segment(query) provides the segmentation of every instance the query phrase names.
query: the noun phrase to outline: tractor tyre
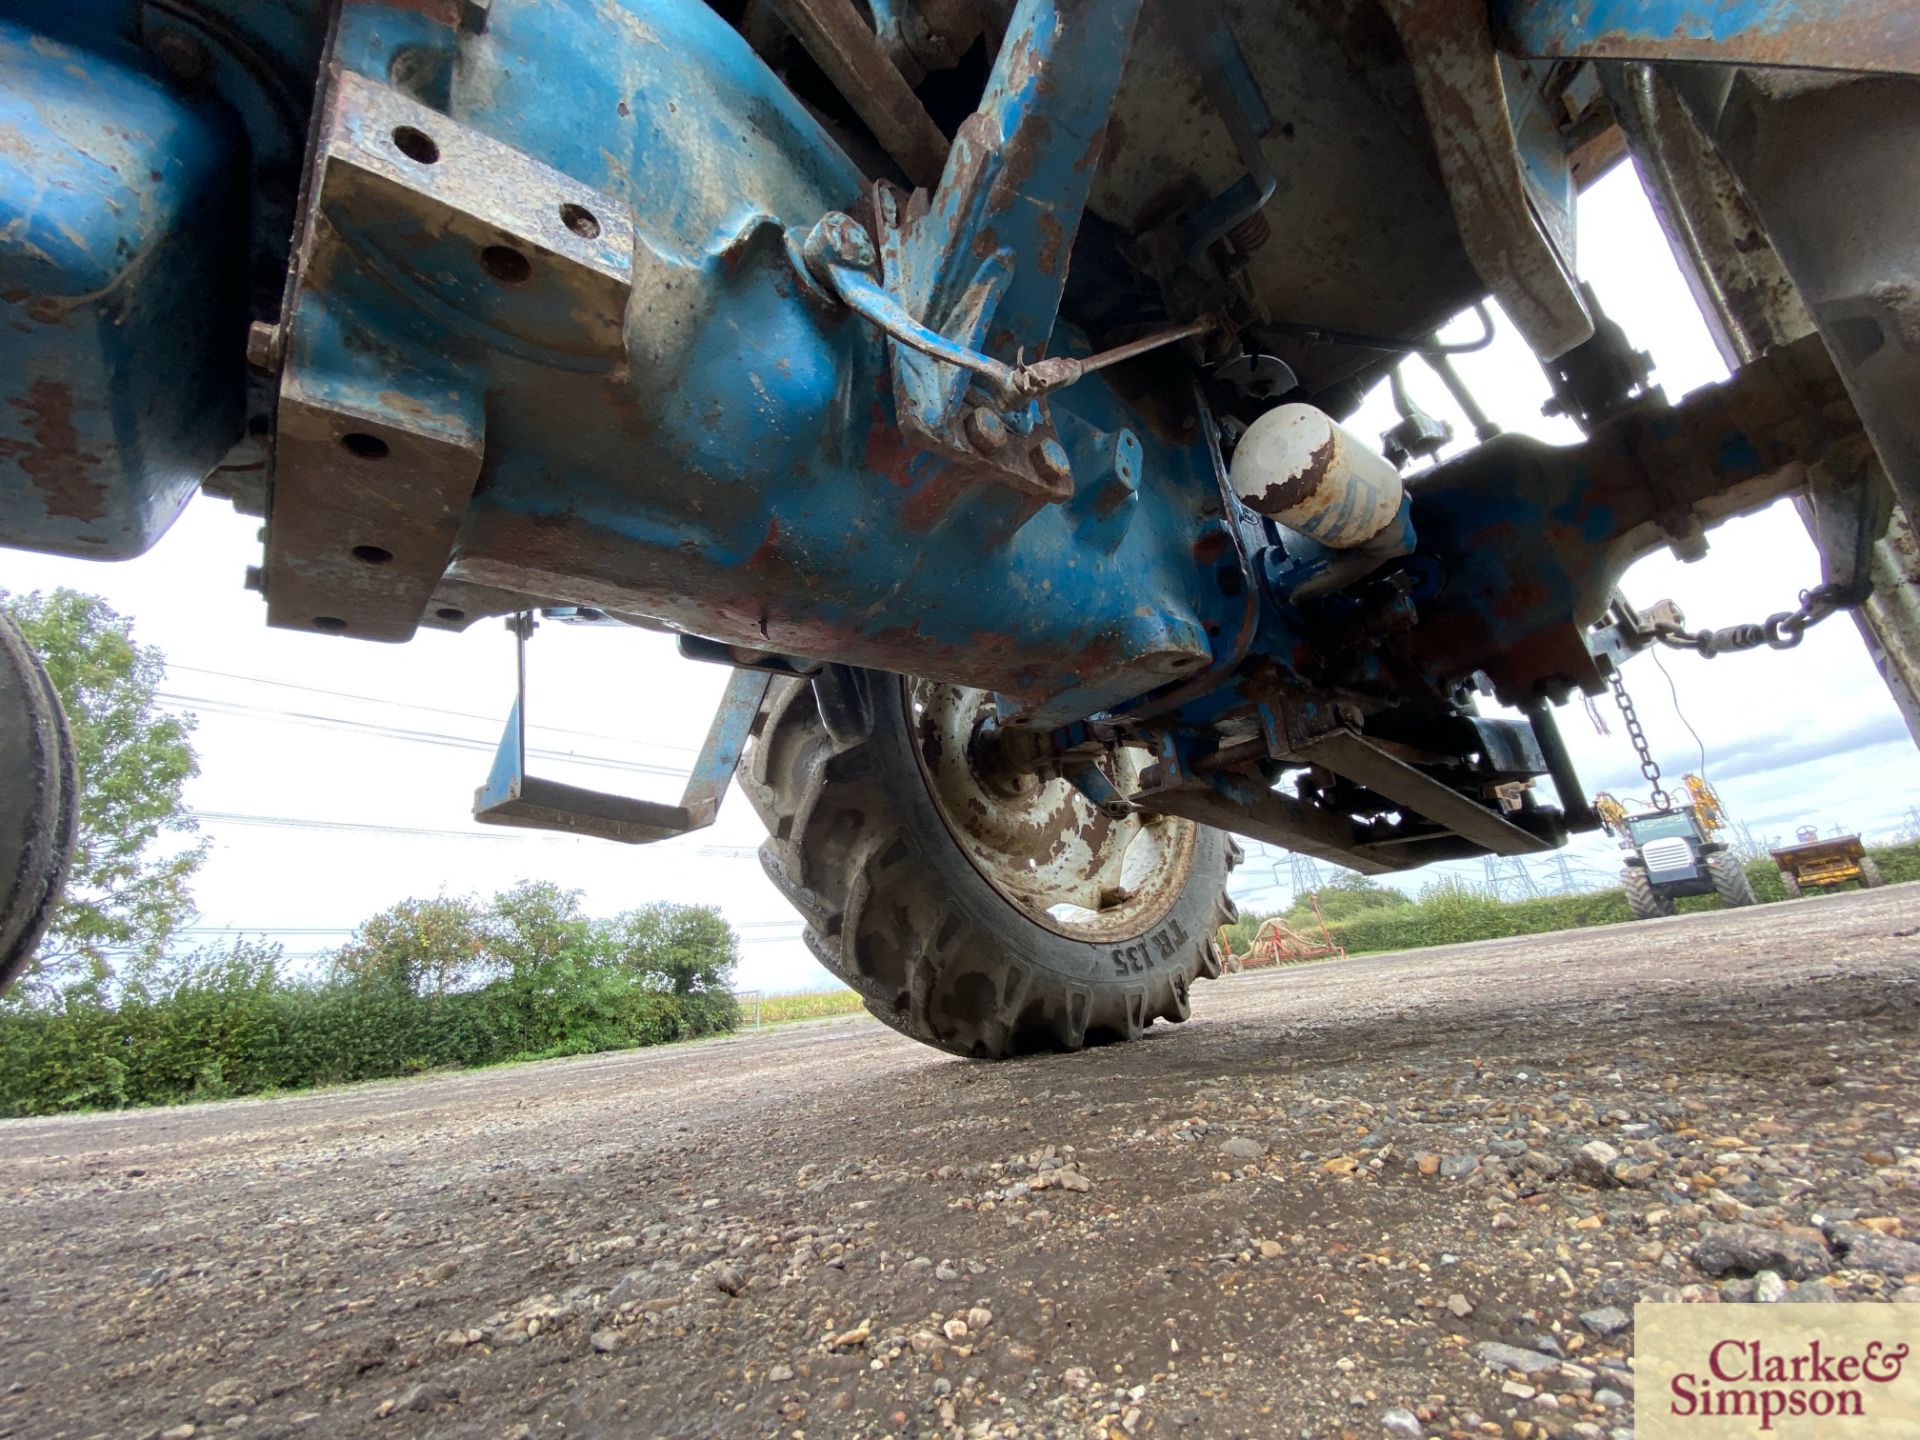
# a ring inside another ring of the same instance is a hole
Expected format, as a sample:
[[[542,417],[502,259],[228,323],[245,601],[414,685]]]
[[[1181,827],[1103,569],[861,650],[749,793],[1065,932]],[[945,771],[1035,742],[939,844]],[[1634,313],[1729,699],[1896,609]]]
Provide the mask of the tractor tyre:
[[[60,901],[76,839],[79,783],[73,744],[60,699],[41,665],[10,618],[0,613],[0,994],[4,992],[27,966]]]
[[[1641,920],[1671,916],[1676,913],[1672,898],[1658,890],[1652,883],[1645,869],[1635,866],[1627,866],[1621,873],[1621,882],[1631,911],[1636,919]]]
[[[1870,856],[1864,856],[1859,860],[1860,884],[1863,889],[1877,888],[1884,884],[1884,879],[1876,860]]]
[[[1795,900],[1803,897],[1803,890],[1797,875],[1790,871],[1781,871],[1781,878],[1785,895],[1788,900]]]
[[[1219,977],[1224,960],[1216,929],[1238,917],[1224,885],[1241,852],[1228,834],[1173,817],[1103,814],[1064,780],[1011,769],[980,739],[993,708],[984,692],[831,666],[816,682],[782,677],[768,691],[741,774],[742,789],[770,831],[760,853],[764,870],[804,917],[808,949],[883,1021],[912,1038],[961,1056],[997,1059],[1137,1038],[1157,1019],[1186,1020],[1193,981]],[[1123,792],[1151,755],[1122,748],[1105,768]]]
[[[1721,904],[1727,908],[1740,908],[1755,905],[1756,897],[1749,879],[1737,857],[1727,851],[1718,851],[1707,857],[1706,863]]]

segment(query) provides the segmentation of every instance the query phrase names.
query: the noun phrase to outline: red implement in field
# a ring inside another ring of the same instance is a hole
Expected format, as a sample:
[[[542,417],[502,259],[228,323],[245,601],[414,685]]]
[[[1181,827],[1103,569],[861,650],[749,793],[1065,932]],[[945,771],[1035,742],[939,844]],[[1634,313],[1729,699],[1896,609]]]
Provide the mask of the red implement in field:
[[[1230,943],[1225,944],[1231,960],[1229,968],[1233,970],[1253,969],[1327,958],[1345,959],[1346,951],[1333,941],[1317,901],[1317,895],[1311,899],[1320,932],[1319,942],[1304,936],[1278,918],[1266,920],[1256,931],[1249,951],[1242,954],[1234,952]],[[1222,940],[1227,940],[1223,929]]]

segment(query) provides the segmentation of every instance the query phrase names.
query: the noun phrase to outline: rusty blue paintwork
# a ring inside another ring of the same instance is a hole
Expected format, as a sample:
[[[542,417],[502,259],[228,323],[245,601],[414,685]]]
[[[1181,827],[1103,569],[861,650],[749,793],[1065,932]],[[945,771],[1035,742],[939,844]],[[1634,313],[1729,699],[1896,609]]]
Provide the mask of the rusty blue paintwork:
[[[1066,465],[1089,482],[1066,503],[1046,504],[901,438],[888,338],[865,320],[812,294],[788,255],[787,232],[860,207],[867,188],[836,147],[730,27],[692,0],[566,8],[495,0],[482,46],[454,74],[447,104],[458,125],[362,86],[340,85],[319,128],[329,180],[319,187],[322,218],[287,324],[279,487],[269,521],[268,604],[337,573],[340,600],[276,612],[281,623],[389,637],[392,614],[419,614],[406,590],[409,554],[472,583],[647,615],[730,644],[992,685],[1041,721],[1088,713],[1150,690],[1212,658],[1210,633],[1237,623],[1240,606],[1190,554],[1218,495],[1199,435],[1147,424],[1097,375],[1051,400]],[[1003,49],[987,125],[1014,155],[956,144],[953,166],[978,175],[979,193],[916,234],[938,253],[972,255],[1002,228],[1029,257],[1002,293],[984,347],[1005,357],[1052,334],[1065,260],[1113,80],[1109,64],[1069,64],[1052,6],[1032,0],[1020,12],[1036,43]],[[340,535],[334,555],[272,548],[304,492],[289,446],[287,395],[361,418],[359,431],[334,434],[328,472],[316,472],[334,514],[344,502],[331,478],[356,432],[389,447],[363,464],[365,475],[437,476],[426,508],[465,507],[443,539],[396,515],[392,533]],[[594,267],[591,248],[541,228],[565,179],[603,223],[631,226],[631,271],[603,278],[631,293],[610,349],[566,325],[598,326],[601,308],[520,300]],[[414,11],[358,4],[343,11],[338,53],[372,83],[432,38],[458,40]],[[491,273],[476,232],[421,220],[458,204],[517,253],[527,272]],[[463,145],[485,176],[528,161],[525,186],[457,190]],[[409,127],[429,136],[441,158],[426,164],[396,158],[392,134]],[[1090,35],[1110,62],[1124,50],[1126,25],[1106,8]],[[672,42],[612,48],[602,42],[615,23]],[[348,549],[384,550],[392,562],[354,570]],[[1085,340],[1063,331],[1053,348],[1085,355]],[[411,443],[428,463],[394,467]],[[1023,105],[1050,119],[1022,130]]]
[[[1769,65],[1904,74],[1920,73],[1920,10],[1908,0],[1493,0],[1499,27],[1516,54],[1541,58],[1574,57]]]
[[[0,20],[0,299],[7,331],[31,339],[31,367],[9,368],[0,397],[0,465],[16,482],[0,487],[0,540],[98,559],[139,554],[161,533],[241,433],[244,299],[223,282],[244,259],[244,232],[233,224],[240,193],[236,160],[244,143],[215,107],[183,102],[165,75],[132,51],[110,57],[76,49]]]

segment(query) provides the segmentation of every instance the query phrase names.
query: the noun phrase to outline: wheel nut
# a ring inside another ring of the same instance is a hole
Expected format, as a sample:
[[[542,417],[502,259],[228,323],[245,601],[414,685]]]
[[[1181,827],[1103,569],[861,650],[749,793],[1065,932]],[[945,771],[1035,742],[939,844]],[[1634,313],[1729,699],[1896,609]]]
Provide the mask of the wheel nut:
[[[1042,444],[1036,454],[1036,465],[1043,475],[1058,480],[1067,478],[1070,474],[1070,462],[1067,453],[1058,440],[1050,438]]]

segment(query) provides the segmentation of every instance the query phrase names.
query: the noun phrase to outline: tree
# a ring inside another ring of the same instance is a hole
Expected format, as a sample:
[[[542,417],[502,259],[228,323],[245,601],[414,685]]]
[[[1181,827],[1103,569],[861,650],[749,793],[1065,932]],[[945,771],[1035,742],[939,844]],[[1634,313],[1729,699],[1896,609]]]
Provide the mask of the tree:
[[[610,962],[642,975],[649,987],[680,996],[728,991],[738,956],[738,939],[722,915],[714,908],[657,902],[626,913],[604,924]]]
[[[98,991],[115,975],[115,960],[152,963],[194,912],[188,885],[206,857],[206,843],[179,843],[198,828],[181,795],[186,781],[199,773],[190,738],[193,720],[161,711],[156,694],[164,678],[164,657],[156,647],[136,643],[131,622],[100,599],[63,588],[0,599],[45,667],[67,713],[81,780],[77,844],[64,898],[22,985],[43,998],[73,987]]]
[[[1321,887],[1318,893],[1322,913],[1328,922],[1349,919],[1372,910],[1404,907],[1414,903],[1405,893],[1359,873],[1345,873]],[[1312,907],[1304,897],[1298,897],[1288,914],[1294,924],[1313,923]]]
[[[560,970],[590,967],[595,963],[593,922],[584,915],[579,890],[565,890],[553,882],[526,880],[494,897],[486,909],[485,923],[490,951],[515,980],[556,984]]]
[[[369,918],[331,959],[332,978],[370,988],[395,990],[422,996],[442,995],[468,987],[491,968],[482,911],[472,898],[442,896],[431,899],[406,899]]]

